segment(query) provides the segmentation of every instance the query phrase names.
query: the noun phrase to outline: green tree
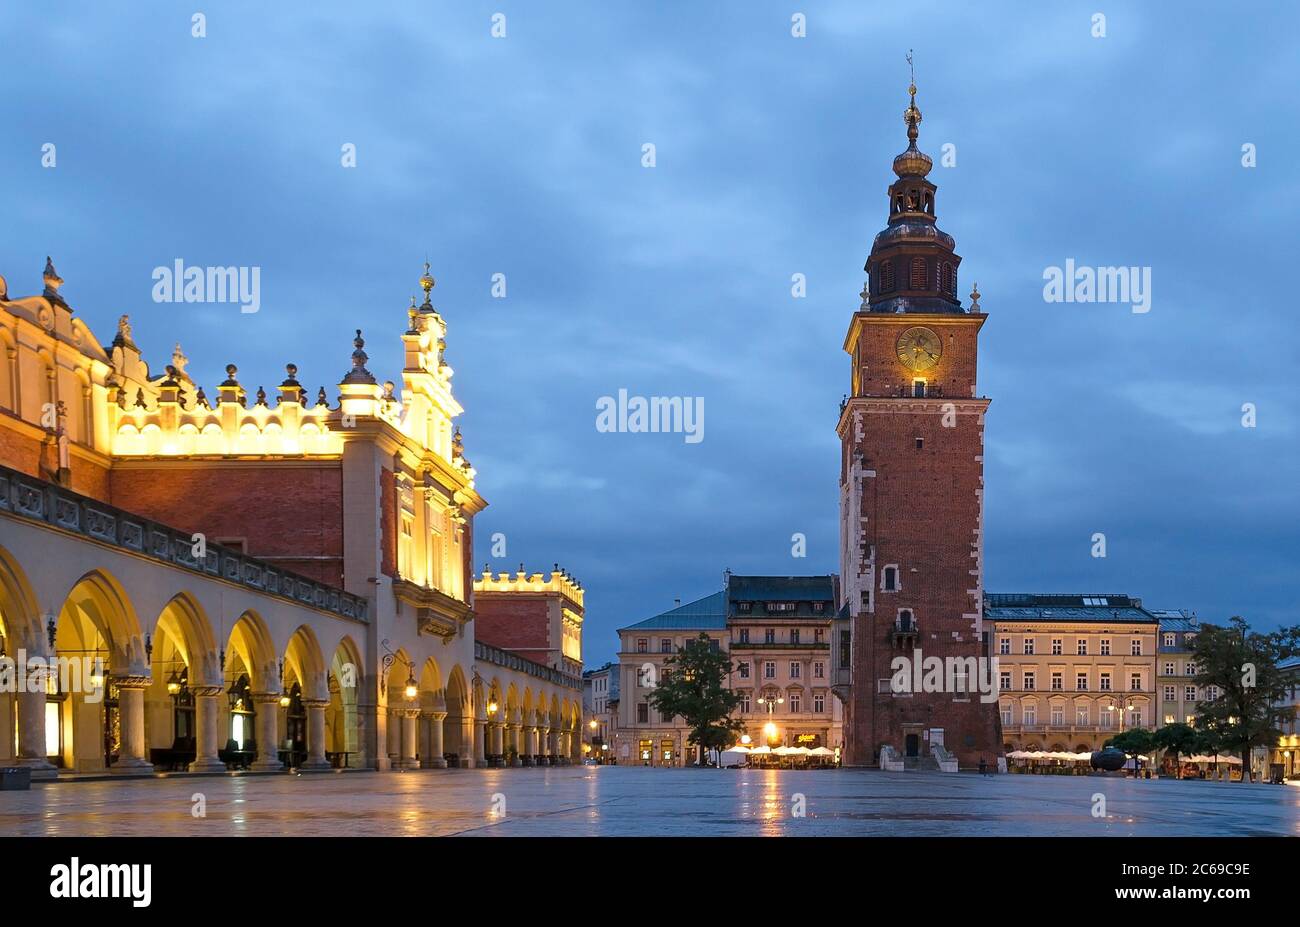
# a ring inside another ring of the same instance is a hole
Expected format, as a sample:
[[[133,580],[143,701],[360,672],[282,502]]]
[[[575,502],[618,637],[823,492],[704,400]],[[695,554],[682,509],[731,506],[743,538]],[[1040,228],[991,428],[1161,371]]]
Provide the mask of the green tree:
[[[1113,747],[1134,758],[1149,753],[1156,748],[1157,743],[1155,733],[1147,728],[1135,727],[1124,731],[1106,741],[1105,746]],[[1135,760],[1134,776],[1137,776],[1140,760]]]
[[[1203,738],[1197,730],[1188,724],[1180,722],[1167,725],[1156,730],[1154,735],[1156,746],[1167,754],[1173,754],[1176,776],[1181,778],[1181,766],[1178,761],[1182,755],[1193,755],[1198,752]]]
[[[727,656],[707,634],[701,633],[697,639],[690,640],[665,662],[664,672],[647,700],[664,717],[681,717],[689,729],[688,742],[697,747],[697,760],[701,761],[704,750],[723,750],[735,742],[737,733],[744,728],[743,721],[731,716],[741,702],[741,696],[726,686],[733,665]]]
[[[1242,783],[1251,780],[1250,755],[1255,746],[1273,747],[1280,734],[1279,724],[1294,715],[1294,709],[1288,705],[1291,681],[1277,666],[1279,661],[1295,653],[1300,636],[1300,628],[1289,628],[1265,634],[1253,631],[1242,617],[1233,616],[1227,627],[1204,624],[1195,639],[1193,654],[1198,671],[1194,680],[1198,686],[1215,688],[1217,697],[1200,701],[1196,726],[1214,738],[1222,750],[1239,754],[1242,765]]]

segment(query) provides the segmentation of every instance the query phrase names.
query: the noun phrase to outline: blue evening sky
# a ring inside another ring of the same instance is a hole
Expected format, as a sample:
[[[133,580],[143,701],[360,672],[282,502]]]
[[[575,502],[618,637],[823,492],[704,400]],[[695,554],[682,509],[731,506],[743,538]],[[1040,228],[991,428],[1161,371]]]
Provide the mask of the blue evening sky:
[[[821,573],[837,571],[838,400],[849,384],[842,340],[863,283],[862,264],[885,217],[891,158],[905,146],[906,49],[915,48],[923,151],[955,145],[956,167],[934,167],[939,224],[957,239],[963,296],[977,280],[989,318],[981,342],[981,391],[994,399],[987,421],[985,586],[992,591],[1121,592],[1217,621],[1238,613],[1263,626],[1295,622],[1300,534],[1296,289],[1299,13],[1287,4],[720,2],[12,3],[3,7],[0,269],[13,296],[38,293],[45,254],[53,255],[69,301],[107,343],[122,312],[156,371],[179,339],[208,393],[232,361],[249,389],[278,382],[292,360],[306,385],[334,387],[348,367],[352,329],[363,327],[376,376],[400,380],[400,335],[426,254],[435,274],[467,449],[490,507],[478,518],[476,564],[490,560],[489,535],[505,532],[508,548],[496,569],[567,567],[587,586],[587,665],[615,653],[614,629],[720,588],[723,573]],[[195,264],[262,267],[262,311],[151,302],[151,269],[178,259]],[[1066,262],[1152,268],[1152,311],[1134,315],[1126,305],[1045,303],[1042,272]],[[635,395],[704,397],[705,436],[597,433],[595,400],[623,388]],[[207,13],[207,38],[190,37],[194,10]],[[1108,557],[1090,556],[1092,533],[1106,533]],[[807,38],[791,37],[792,13],[807,14]],[[807,298],[790,297],[793,273],[807,275]],[[807,535],[807,558],[791,557],[793,533]],[[506,274],[507,299],[491,298],[494,273]],[[40,166],[44,143],[57,145],[57,168]],[[1258,427],[1240,425],[1245,402],[1257,404]],[[506,38],[490,36],[493,13],[506,14]],[[1257,145],[1258,167],[1241,166],[1244,143]],[[356,145],[357,167],[340,166],[343,144]],[[656,145],[657,166],[641,167],[642,144]],[[1106,37],[1091,36],[1096,11],[1106,14]]]

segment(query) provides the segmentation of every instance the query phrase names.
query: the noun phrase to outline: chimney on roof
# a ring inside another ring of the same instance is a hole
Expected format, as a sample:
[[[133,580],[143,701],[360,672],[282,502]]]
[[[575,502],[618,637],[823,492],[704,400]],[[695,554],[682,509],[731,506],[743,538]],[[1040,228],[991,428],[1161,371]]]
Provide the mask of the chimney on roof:
[[[681,599],[679,597],[674,599],[674,607],[680,607],[681,603]]]

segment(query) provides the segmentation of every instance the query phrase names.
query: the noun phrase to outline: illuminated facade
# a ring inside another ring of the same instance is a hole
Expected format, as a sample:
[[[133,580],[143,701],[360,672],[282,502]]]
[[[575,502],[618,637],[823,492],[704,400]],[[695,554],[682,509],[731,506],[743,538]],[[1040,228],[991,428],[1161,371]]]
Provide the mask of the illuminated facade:
[[[743,697],[737,713],[753,745],[841,749],[843,744],[842,708],[831,692],[830,640],[838,577],[757,577],[728,575],[726,589],[619,630],[620,643],[617,715],[608,726],[618,764],[679,766],[694,760],[688,749],[688,729],[680,718],[664,718],[649,704],[649,696],[668,659],[689,641],[705,633],[733,662],[728,685]]]
[[[557,565],[547,578],[538,571],[527,575],[521,568],[514,576],[503,572],[494,575],[488,568],[474,582],[477,633],[480,637],[521,656],[572,675],[582,675],[582,627],[584,612],[584,592],[580,583]]]
[[[28,764],[36,774],[148,770],[159,765],[193,770],[364,767],[376,769],[480,765],[518,757],[552,764],[578,755],[579,675],[521,658],[475,638],[471,563],[474,515],[484,507],[454,419],[460,414],[444,354],[448,325],[431,303],[432,276],[420,277],[425,301],[408,309],[401,385],[375,380],[359,330],[335,402],[302,386],[293,363],[272,393],[244,387],[233,364],[210,395],[190,378],[179,344],[161,375],[144,364],[126,316],[106,349],[59,292],[63,282],[47,261],[42,295],[12,300],[0,277],[0,647],[10,667],[19,657],[91,661],[98,685],[67,677],[38,691],[0,693],[0,748],[0,760]],[[580,665],[580,648],[565,652]]]
[[[1131,727],[1158,727],[1157,654],[1159,619],[1134,597],[1113,594],[1077,595],[988,594],[983,608],[998,669],[998,706],[1006,751],[1088,752],[1101,749],[1106,740]]]

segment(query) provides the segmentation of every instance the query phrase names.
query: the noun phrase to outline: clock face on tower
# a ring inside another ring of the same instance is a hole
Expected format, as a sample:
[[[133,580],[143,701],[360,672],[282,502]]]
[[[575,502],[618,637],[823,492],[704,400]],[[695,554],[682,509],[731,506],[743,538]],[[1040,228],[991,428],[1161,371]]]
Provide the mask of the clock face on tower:
[[[896,347],[898,359],[907,367],[917,372],[926,370],[934,366],[942,356],[942,340],[936,333],[925,327],[915,326],[904,330],[898,339]]]

